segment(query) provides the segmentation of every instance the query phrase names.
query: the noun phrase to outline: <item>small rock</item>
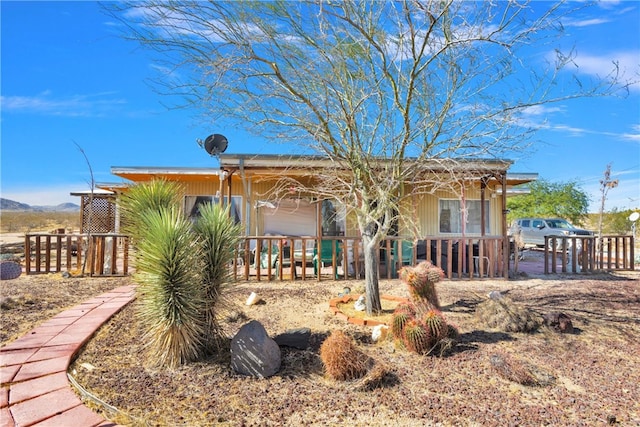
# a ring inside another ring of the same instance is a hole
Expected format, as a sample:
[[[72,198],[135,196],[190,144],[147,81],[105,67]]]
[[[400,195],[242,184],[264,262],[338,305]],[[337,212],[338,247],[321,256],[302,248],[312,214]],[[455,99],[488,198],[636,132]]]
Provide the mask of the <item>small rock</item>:
[[[385,339],[388,333],[389,327],[386,325],[375,325],[377,326],[373,327],[372,334],[372,340],[373,342],[382,341]]]
[[[499,300],[503,298],[503,294],[499,291],[495,290],[492,291],[488,293],[488,298],[494,300]]]
[[[349,287],[344,287],[342,292],[337,295],[340,296],[344,296],[350,294],[351,290]]]
[[[274,337],[274,341],[280,346],[285,346],[300,349],[304,349],[308,348],[310,339],[311,332],[310,328],[299,328],[295,329],[291,329],[286,331],[285,332]]]
[[[573,333],[574,331],[571,319],[568,315],[560,312],[554,312],[543,315],[544,324],[554,329],[559,332],[564,333]]]
[[[254,292],[252,292],[248,298],[245,304],[248,306],[254,305],[254,304],[258,303],[260,299],[258,295]]]

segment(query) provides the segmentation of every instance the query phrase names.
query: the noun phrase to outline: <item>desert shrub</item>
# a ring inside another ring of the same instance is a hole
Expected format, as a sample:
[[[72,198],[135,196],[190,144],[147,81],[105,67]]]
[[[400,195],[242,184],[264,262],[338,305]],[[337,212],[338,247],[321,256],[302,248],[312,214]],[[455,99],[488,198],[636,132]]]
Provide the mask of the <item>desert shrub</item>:
[[[206,301],[200,283],[201,279],[198,264],[200,260],[200,248],[191,230],[191,223],[176,209],[161,208],[157,211],[147,210],[140,215],[140,220],[144,226],[138,244],[138,253],[135,279],[139,284],[138,289],[139,318],[145,331],[143,338],[150,353],[152,363],[158,366],[173,367],[196,359],[202,355],[205,346],[206,326],[202,313]]]
[[[493,369],[504,379],[526,386],[546,386],[554,383],[556,379],[554,376],[530,364],[512,356],[502,353],[495,353],[490,356],[490,363]]]
[[[363,377],[367,372],[367,366],[369,362],[369,358],[357,348],[355,342],[342,331],[337,330],[332,332],[330,336],[325,339],[320,348],[320,356],[324,366],[326,374],[331,378],[337,380],[350,380]]]
[[[490,298],[478,305],[475,312],[475,316],[476,320],[487,327],[505,332],[532,332],[538,329],[542,322],[541,317],[527,308],[517,304],[507,296],[497,299]]]

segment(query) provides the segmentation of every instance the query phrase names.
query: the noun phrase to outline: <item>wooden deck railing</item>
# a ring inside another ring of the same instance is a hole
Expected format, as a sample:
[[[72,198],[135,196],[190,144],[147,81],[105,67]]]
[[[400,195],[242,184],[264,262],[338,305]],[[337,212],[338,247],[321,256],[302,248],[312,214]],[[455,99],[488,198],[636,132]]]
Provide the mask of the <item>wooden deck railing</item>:
[[[599,243],[597,236],[545,236],[544,274],[567,273],[625,270],[634,270],[634,237],[627,235],[616,235],[612,236],[603,236]]]
[[[232,268],[233,280],[270,280],[311,279],[322,280],[327,277],[334,279],[360,278],[364,276],[364,259],[361,239],[352,237],[323,237],[319,239],[314,236],[249,236],[244,238],[238,249]],[[389,279],[397,277],[398,270],[404,265],[414,265],[423,260],[427,260],[441,267],[448,279],[495,278],[503,278],[505,269],[503,240],[501,236],[467,238],[455,237],[450,238],[432,237],[416,240],[399,237],[389,237],[381,244],[377,252],[381,278]],[[316,255],[323,254],[321,258]]]
[[[91,234],[90,239],[87,234],[58,234],[37,233],[25,235],[25,274],[39,274],[63,272],[83,272],[92,276],[120,276],[129,274],[129,240],[127,235],[109,233]]]
[[[339,280],[364,277],[364,259],[361,239],[350,237],[324,237],[320,240],[314,236],[248,236],[241,241],[231,266],[232,280],[288,280],[292,279]],[[442,268],[448,279],[457,280],[477,278],[504,278],[506,268],[502,236],[481,237],[427,237],[417,240],[391,236],[383,241],[377,252],[380,277],[390,279],[397,277],[398,271],[403,265],[414,265],[423,260],[427,260]],[[25,274],[34,274],[83,271],[90,276],[120,276],[129,274],[129,240],[127,235],[109,233],[92,234],[90,240],[86,234],[56,234],[37,233],[25,235]],[[544,260],[544,273],[569,273],[634,269],[634,236],[604,236],[597,251],[595,236],[567,236],[563,237],[548,237]]]

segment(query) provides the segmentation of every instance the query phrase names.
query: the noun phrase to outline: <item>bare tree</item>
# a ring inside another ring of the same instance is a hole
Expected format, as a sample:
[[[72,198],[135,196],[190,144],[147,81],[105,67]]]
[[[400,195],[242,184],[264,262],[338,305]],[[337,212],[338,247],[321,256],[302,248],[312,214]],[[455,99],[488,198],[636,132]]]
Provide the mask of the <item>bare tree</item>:
[[[552,42],[562,29],[560,20],[571,11],[563,3],[531,5],[527,2],[400,1],[396,2],[346,0],[342,1],[198,2],[135,1],[123,7],[112,5],[110,11],[127,25],[129,37],[158,52],[156,67],[165,71],[156,80],[159,92],[179,96],[215,124],[241,124],[263,137],[298,144],[302,152],[320,155],[328,159],[326,169],[310,171],[306,178],[282,183],[281,189],[339,201],[356,216],[363,242],[368,314],[380,311],[376,250],[413,195],[431,193],[444,186],[461,194],[464,182],[478,163],[472,159],[495,159],[528,145],[533,128],[524,119],[527,109],[547,103],[579,97],[601,95],[615,88],[617,72],[598,82],[581,82],[563,70],[574,58],[557,50],[547,62],[530,67],[531,46]]]
[[[611,179],[611,165],[609,162],[603,175],[603,179],[600,180],[600,184],[601,202],[599,211],[598,230],[598,236],[599,244],[601,244],[602,238],[603,219],[605,210],[605,204],[606,200],[609,190],[618,186],[619,180],[615,179]]]
[[[84,276],[86,271],[86,266],[88,258],[93,255],[92,253],[92,237],[93,215],[94,206],[93,203],[94,199],[95,181],[92,166],[84,150],[77,142],[73,141],[77,148],[83,156],[88,168],[90,179],[88,182],[90,189],[88,204],[88,208],[84,203],[85,201],[83,196],[81,210],[88,209],[88,214],[86,223],[87,225],[87,251],[83,260],[81,271],[81,275]],[[78,240],[78,252],[82,251],[82,242]],[[85,224],[81,224],[82,227]],[[69,251],[72,248],[68,248]]]

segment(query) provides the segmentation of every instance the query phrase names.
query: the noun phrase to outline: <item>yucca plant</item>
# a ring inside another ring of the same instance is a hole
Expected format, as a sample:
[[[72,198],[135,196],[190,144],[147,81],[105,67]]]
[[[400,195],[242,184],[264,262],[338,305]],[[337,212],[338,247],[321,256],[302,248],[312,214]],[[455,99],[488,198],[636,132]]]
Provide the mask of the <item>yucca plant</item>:
[[[181,196],[182,192],[179,184],[174,182],[158,179],[151,181],[137,184],[128,188],[119,198],[118,202],[121,216],[121,226],[122,232],[129,235],[132,239],[132,243],[136,248],[138,241],[142,238],[141,233],[145,232],[143,224],[141,224],[141,214],[148,211],[153,211],[157,212],[162,208],[180,208],[181,204]]]
[[[220,303],[221,292],[224,284],[229,282],[229,271],[228,266],[235,256],[235,251],[238,246],[241,232],[241,226],[234,223],[229,216],[229,208],[223,208],[216,204],[206,204],[200,207],[200,216],[193,225],[193,230],[200,243],[202,258],[202,272],[201,285],[205,300],[203,310],[204,321],[207,326],[205,338],[205,342],[208,347],[213,348],[221,335],[216,318],[217,314],[216,306]]]
[[[139,220],[142,226],[138,250],[136,280],[139,284],[138,291],[139,316],[145,331],[143,338],[153,357],[155,365],[173,367],[196,359],[203,354],[206,326],[202,313],[206,299],[203,293],[199,264],[202,257],[199,243],[191,230],[191,224],[176,207],[145,211],[140,214]]]

